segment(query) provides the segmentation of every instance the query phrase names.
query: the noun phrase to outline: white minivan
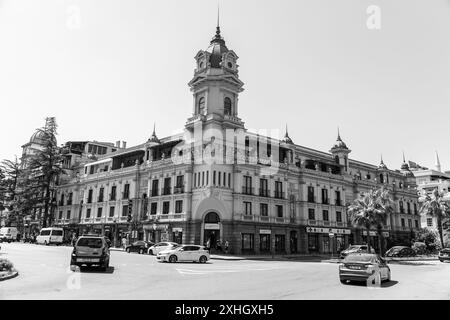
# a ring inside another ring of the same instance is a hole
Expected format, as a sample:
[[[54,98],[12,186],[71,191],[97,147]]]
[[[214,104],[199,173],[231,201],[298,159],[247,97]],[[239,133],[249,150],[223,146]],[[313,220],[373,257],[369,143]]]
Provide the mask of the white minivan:
[[[46,244],[44,245],[56,244],[58,245],[63,243],[63,229],[61,228],[55,228],[51,227],[49,228],[45,228],[41,229],[40,233],[36,238],[36,243],[39,244]]]
[[[2,227],[0,230],[0,240],[6,242],[17,241],[18,231],[16,227]]]

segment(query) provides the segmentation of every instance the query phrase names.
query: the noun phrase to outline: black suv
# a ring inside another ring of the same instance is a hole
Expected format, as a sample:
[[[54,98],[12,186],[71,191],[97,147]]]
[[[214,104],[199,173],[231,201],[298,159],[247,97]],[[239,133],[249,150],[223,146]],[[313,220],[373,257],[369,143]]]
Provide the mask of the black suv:
[[[71,269],[73,269],[77,266],[80,267],[84,265],[89,267],[94,266],[100,267],[102,271],[106,271],[109,266],[110,256],[109,244],[105,237],[99,236],[81,236],[77,241],[74,247],[73,251],[71,255]]]

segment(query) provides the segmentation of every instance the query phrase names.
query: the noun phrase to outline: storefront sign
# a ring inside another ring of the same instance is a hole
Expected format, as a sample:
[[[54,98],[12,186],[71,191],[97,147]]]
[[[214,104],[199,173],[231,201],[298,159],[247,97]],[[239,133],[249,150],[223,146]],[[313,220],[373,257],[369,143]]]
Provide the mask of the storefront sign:
[[[169,226],[168,224],[145,224],[147,225],[143,225],[143,229],[146,230],[151,230],[149,231],[158,230],[164,230],[164,231],[168,230]]]
[[[370,236],[377,236],[377,232],[375,231],[371,231],[369,232]],[[363,230],[363,235],[366,236],[367,236],[367,231],[365,230]]]
[[[306,229],[307,233],[329,233],[338,234],[351,234],[351,230],[349,229],[345,229],[327,228],[311,227],[307,227]]]
[[[329,237],[334,237],[336,235],[333,233],[329,233]]]
[[[172,231],[175,232],[182,232],[183,229],[181,228],[172,228]]]
[[[259,233],[262,234],[271,234],[271,230],[265,229],[260,229]]]
[[[204,229],[207,230],[220,230],[220,228],[219,224],[215,223],[205,223],[204,225]]]
[[[384,237],[388,238],[389,236],[389,232],[382,232],[383,237]]]

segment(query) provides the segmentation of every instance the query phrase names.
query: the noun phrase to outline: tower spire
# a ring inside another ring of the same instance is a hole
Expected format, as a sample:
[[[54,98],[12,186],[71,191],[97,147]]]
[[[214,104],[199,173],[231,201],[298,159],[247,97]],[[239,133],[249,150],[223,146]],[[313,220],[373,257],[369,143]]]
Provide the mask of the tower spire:
[[[403,163],[406,163],[405,156],[404,150],[403,152],[402,150],[403,156]]]
[[[337,141],[342,141],[340,135],[340,130],[338,125],[337,131],[338,129],[338,134]]]
[[[438,154],[437,150],[436,152],[435,150],[436,157],[435,162],[435,166],[437,171],[441,172],[441,167],[440,160]]]
[[[221,39],[220,21],[220,8],[219,3],[218,1],[217,8],[217,21],[216,32],[215,39]]]

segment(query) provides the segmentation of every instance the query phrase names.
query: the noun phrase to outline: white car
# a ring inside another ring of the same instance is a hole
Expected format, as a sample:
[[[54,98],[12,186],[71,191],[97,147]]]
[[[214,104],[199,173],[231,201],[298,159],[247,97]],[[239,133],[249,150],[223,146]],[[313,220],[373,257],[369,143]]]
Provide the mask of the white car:
[[[210,259],[209,253],[204,246],[194,245],[182,245],[174,248],[174,249],[162,251],[157,254],[157,258],[159,261],[166,262],[188,261],[204,263]]]
[[[180,245],[174,242],[160,242],[155,244],[148,249],[148,254],[152,255],[156,255],[160,252],[166,250],[170,250]]]

